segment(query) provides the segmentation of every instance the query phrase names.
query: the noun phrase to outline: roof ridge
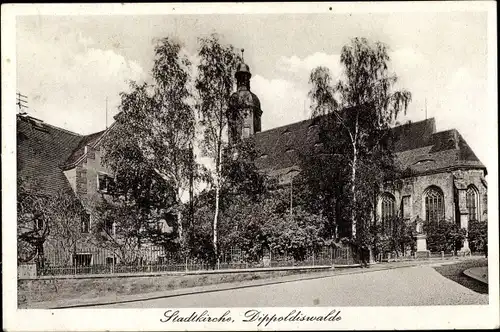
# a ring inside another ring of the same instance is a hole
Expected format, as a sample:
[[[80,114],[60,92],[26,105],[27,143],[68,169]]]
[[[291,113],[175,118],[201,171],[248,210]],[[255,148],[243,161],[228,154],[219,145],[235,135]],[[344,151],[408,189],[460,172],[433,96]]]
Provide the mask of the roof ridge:
[[[417,124],[424,122],[431,121],[435,122],[435,117],[432,117],[430,118],[417,121],[414,121],[408,120],[408,122],[403,124],[396,125],[390,129],[394,129],[406,126],[409,126]]]
[[[254,135],[256,135],[268,132],[275,130],[280,129],[287,127],[289,127],[293,125],[298,125],[312,120],[318,117],[310,117],[312,118],[302,120],[297,122],[294,122],[277,127],[276,127],[255,133]]]
[[[66,133],[76,136],[83,137],[84,135],[74,132],[64,128],[53,125],[44,121],[44,120],[34,117],[30,115],[19,115],[20,114],[17,115],[20,119],[29,121],[30,119],[41,122],[44,126],[47,126]]]

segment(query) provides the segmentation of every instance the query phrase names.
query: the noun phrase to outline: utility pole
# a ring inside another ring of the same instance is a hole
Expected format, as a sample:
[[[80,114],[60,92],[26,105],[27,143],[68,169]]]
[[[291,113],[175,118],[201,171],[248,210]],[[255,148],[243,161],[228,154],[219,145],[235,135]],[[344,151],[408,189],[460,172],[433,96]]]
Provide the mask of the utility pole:
[[[23,113],[23,109],[26,108],[26,109],[28,108],[27,103],[28,103],[27,99],[28,97],[24,95],[19,92],[17,92],[16,95],[16,105],[17,105],[19,109],[19,113]]]

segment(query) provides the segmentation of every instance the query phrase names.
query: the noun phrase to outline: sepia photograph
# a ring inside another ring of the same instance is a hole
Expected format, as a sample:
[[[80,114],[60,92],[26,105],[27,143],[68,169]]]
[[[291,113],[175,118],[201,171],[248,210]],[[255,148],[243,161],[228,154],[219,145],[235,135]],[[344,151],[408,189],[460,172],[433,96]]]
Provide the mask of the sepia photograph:
[[[160,4],[2,5],[2,120],[2,260],[4,316],[11,312],[6,331],[45,330],[234,330],[498,328],[498,180],[496,3],[485,1],[382,4],[378,3]]]

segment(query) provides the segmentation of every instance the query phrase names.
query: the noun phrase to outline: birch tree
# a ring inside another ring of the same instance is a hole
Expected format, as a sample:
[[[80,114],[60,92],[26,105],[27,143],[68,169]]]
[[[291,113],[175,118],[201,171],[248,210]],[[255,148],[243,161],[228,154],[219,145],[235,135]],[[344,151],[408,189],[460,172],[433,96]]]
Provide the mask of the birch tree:
[[[408,105],[411,100],[411,93],[405,90],[395,90],[394,86],[399,78],[395,74],[389,72],[390,57],[388,48],[385,44],[378,42],[373,43],[364,38],[353,38],[350,43],[342,48],[340,59],[343,71],[339,80],[334,84],[331,74],[326,67],[317,67],[311,73],[309,82],[312,86],[309,95],[312,100],[312,110],[313,116],[324,116],[340,134],[349,147],[348,154],[350,197],[351,201],[350,218],[352,238],[356,238],[357,225],[356,220],[356,210],[360,193],[356,190],[359,182],[358,171],[360,167],[360,158],[371,158],[374,153],[386,149],[383,145],[390,126],[401,112],[406,112]]]
[[[157,181],[164,182],[165,191],[162,195],[167,199],[155,207],[176,215],[178,237],[182,247],[184,241],[182,196],[189,190],[190,172],[193,168],[192,147],[195,131],[195,117],[190,88],[192,65],[187,56],[182,54],[182,46],[170,38],[163,38],[157,42],[154,52],[154,63],[152,71],[153,84],[130,82],[131,92],[121,94],[120,113],[117,117],[116,125],[107,137],[104,146],[104,162],[115,174],[116,179],[124,184],[133,184],[135,181],[126,181],[127,178],[143,178],[137,182],[145,185],[145,181],[154,180],[148,185],[157,186]],[[173,190],[175,204],[168,207],[169,189]],[[125,188],[121,187],[125,191],[138,193],[139,188]],[[144,205],[152,201],[140,200]]]
[[[229,100],[235,84],[234,73],[235,68],[238,62],[238,57],[233,47],[229,45],[223,45],[220,41],[218,35],[212,34],[211,36],[199,39],[200,44],[199,51],[200,63],[198,67],[198,76],[196,80],[196,86],[199,101],[197,105],[200,116],[200,123],[203,128],[203,153],[212,159],[214,165],[214,169],[212,173],[213,184],[215,192],[215,210],[212,227],[213,237],[213,247],[216,258],[218,259],[218,245],[217,230],[220,211],[220,201],[222,182],[223,151],[227,140],[227,112],[229,105]]]

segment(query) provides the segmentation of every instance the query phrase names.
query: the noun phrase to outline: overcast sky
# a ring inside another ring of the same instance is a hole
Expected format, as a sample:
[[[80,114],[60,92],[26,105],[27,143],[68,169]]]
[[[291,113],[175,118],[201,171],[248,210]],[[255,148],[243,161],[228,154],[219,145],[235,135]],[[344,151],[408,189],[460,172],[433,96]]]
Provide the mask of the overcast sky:
[[[224,41],[245,50],[245,59],[252,71],[252,90],[260,97],[263,113],[262,126],[264,130],[301,120],[309,116],[307,95],[309,72],[317,65],[329,66],[336,76],[340,73],[339,55],[342,47],[353,37],[363,37],[387,43],[391,50],[392,69],[400,77],[399,86],[412,91],[413,99],[406,116],[399,121],[425,119],[425,104],[428,117],[435,117],[438,130],[457,128],[486,165],[491,165],[491,143],[480,132],[496,128],[495,124],[488,123],[487,113],[496,110],[488,105],[487,36],[487,12],[367,13],[337,14],[333,11],[325,14],[182,15],[116,16],[31,16],[17,17],[17,90],[29,97],[29,114],[50,123],[79,133],[86,134],[104,129],[106,101],[107,96],[110,123],[119,106],[119,92],[127,90],[127,80],[147,80],[152,66],[154,39],[167,36],[177,37],[191,58],[196,60],[197,38],[215,32],[221,34]]]

